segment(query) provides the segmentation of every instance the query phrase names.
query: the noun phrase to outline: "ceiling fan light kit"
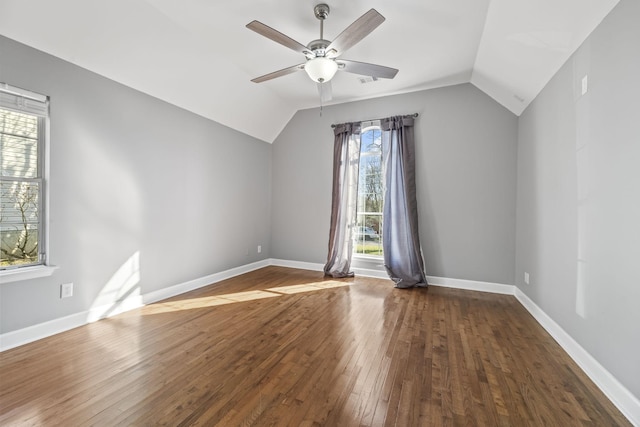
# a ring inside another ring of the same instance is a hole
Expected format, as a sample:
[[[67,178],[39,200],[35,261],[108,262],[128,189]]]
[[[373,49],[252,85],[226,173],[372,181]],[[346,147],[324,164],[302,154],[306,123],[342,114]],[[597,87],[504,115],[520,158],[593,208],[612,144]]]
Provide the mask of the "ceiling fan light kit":
[[[320,83],[329,82],[334,76],[338,69],[338,65],[334,60],[324,57],[317,57],[307,61],[304,68],[309,77],[315,82]]]
[[[258,21],[252,21],[246,27],[284,46],[303,54],[307,58],[305,63],[296,65],[252,79],[253,82],[259,83],[299,71],[304,69],[311,80],[324,86],[328,84],[338,70],[378,78],[393,79],[399,70],[388,67],[372,64],[341,59],[336,62],[336,58],[360,41],[382,23],[386,19],[374,9],[370,10],[355,21],[341,33],[331,42],[323,38],[323,22],[328,16],[331,8],[326,4],[322,3],[314,6],[314,15],[320,22],[320,38],[312,41],[306,46],[270,27]]]

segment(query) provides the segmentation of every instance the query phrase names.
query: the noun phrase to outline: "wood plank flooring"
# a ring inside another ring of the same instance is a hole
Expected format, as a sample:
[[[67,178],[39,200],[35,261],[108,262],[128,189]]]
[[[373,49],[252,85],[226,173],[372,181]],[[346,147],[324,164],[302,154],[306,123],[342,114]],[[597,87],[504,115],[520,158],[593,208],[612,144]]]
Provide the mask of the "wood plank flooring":
[[[337,279],[323,278],[321,273],[277,267],[269,267],[42,340],[0,354],[0,425],[82,426],[153,425],[184,426],[447,426],[622,426],[630,424],[512,296],[439,288],[401,290],[392,287],[391,281],[367,278]]]

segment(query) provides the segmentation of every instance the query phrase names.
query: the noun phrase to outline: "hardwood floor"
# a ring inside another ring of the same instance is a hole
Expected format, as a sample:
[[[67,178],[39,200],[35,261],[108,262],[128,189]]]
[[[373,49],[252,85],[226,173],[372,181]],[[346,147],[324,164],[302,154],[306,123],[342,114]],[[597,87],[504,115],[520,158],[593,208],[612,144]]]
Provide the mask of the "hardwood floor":
[[[86,426],[153,425],[393,426],[477,425],[482,426],[613,426],[630,424],[512,296],[439,288],[401,290],[393,288],[390,281],[366,278],[340,279],[323,278],[321,273],[275,267],[269,267],[33,343],[0,354],[0,425]]]

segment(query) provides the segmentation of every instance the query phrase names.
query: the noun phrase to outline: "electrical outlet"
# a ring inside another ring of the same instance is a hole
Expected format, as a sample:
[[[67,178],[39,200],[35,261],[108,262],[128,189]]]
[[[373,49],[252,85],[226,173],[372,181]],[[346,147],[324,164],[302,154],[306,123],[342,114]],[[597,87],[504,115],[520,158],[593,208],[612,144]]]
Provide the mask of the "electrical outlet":
[[[73,295],[73,283],[66,283],[60,285],[60,298],[65,298],[72,297]]]
[[[258,245],[257,248],[257,253],[261,253],[262,249],[261,245]]]
[[[525,284],[529,285],[530,277],[528,272],[524,272],[524,280]]]

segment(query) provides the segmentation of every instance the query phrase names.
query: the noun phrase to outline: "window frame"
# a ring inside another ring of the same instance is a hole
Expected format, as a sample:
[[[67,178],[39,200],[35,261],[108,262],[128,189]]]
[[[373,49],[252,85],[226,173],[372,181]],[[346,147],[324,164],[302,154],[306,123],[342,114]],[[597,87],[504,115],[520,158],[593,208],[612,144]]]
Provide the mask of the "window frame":
[[[26,114],[37,117],[38,136],[37,145],[37,176],[33,178],[2,178],[8,180],[23,182],[38,182],[38,195],[38,257],[37,262],[16,265],[0,266],[0,279],[2,283],[48,276],[52,274],[56,267],[49,265],[49,219],[48,215],[49,209],[49,142],[50,128],[49,97],[34,92],[11,86],[5,83],[0,83],[0,109]]]

